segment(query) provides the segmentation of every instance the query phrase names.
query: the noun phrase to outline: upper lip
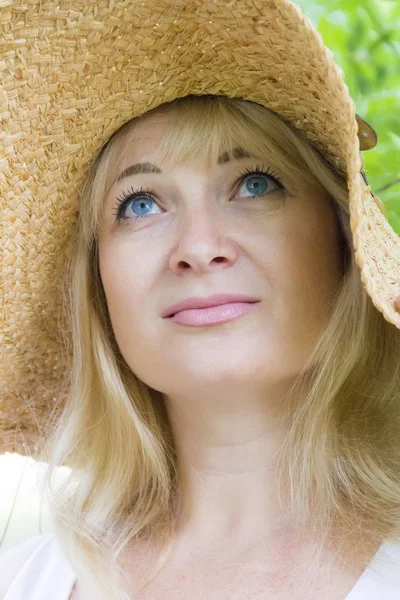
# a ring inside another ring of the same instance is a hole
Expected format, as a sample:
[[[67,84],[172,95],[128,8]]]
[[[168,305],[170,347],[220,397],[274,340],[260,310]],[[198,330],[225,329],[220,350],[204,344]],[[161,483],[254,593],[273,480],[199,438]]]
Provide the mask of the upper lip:
[[[162,317],[165,318],[170,317],[179,312],[186,309],[205,308],[219,305],[234,302],[258,302],[258,299],[244,295],[230,294],[223,293],[225,294],[217,294],[205,298],[199,297],[190,297],[170,306],[162,312]]]

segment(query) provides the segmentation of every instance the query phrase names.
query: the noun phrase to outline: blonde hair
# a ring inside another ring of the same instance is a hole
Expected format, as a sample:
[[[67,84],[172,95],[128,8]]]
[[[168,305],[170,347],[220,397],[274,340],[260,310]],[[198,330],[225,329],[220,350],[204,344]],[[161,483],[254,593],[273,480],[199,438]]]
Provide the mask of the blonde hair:
[[[350,545],[350,531],[377,542],[390,536],[400,541],[400,366],[400,332],[376,310],[362,285],[354,256],[349,219],[348,191],[345,174],[335,170],[299,131],[270,110],[255,103],[234,98],[204,95],[182,97],[145,114],[168,112],[169,126],[157,150],[157,158],[173,167],[188,160],[210,160],[214,165],[220,152],[239,146],[271,157],[270,165],[295,186],[301,182],[325,189],[335,211],[343,260],[343,281],[332,310],[331,319],[293,387],[293,396],[302,400],[290,406],[288,435],[279,455],[280,483],[287,502],[284,507],[295,522],[313,524],[308,531],[317,555],[327,541],[333,544],[341,560],[351,563],[364,550]],[[77,575],[84,597],[125,600],[133,596],[118,560],[131,540],[151,540],[161,546],[148,582],[166,562],[173,540],[179,486],[176,449],[161,394],[137,379],[121,355],[113,333],[99,271],[97,237],[102,221],[105,195],[118,173],[126,137],[141,119],[137,117],[116,131],[93,159],[81,197],[80,211],[73,251],[64,284],[65,308],[72,322],[73,361],[69,400],[58,423],[54,425],[40,459],[51,465],[44,483],[58,538]],[[71,465],[69,478],[54,489],[51,479],[56,465]]]

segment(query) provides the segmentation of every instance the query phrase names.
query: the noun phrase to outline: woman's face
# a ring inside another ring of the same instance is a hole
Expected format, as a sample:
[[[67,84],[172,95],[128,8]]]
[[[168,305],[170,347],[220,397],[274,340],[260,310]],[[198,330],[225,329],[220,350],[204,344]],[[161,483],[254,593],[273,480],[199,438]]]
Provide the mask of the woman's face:
[[[301,371],[316,341],[327,324],[332,307],[332,299],[342,279],[337,226],[333,208],[325,194],[318,189],[285,190],[270,175],[252,174],[238,182],[244,169],[255,170],[256,166],[268,167],[268,155],[255,158],[244,158],[216,165],[186,164],[173,171],[165,164],[157,164],[162,173],[134,174],[117,181],[107,195],[103,225],[98,237],[100,270],[114,332],[121,352],[133,372],[149,386],[171,396],[223,383],[224,387],[249,384],[267,387],[269,382],[293,378]],[[219,324],[200,327],[184,326],[161,316],[170,305],[192,296],[207,297],[218,293],[244,294],[259,300],[246,315]],[[157,162],[151,158],[168,123],[168,115],[152,115],[144,118],[130,135],[125,148],[121,171],[136,163]],[[124,205],[121,222],[116,220],[116,202],[123,193],[125,197],[142,187],[154,190],[155,198],[141,194]],[[149,215],[145,218],[133,220],[140,215]]]

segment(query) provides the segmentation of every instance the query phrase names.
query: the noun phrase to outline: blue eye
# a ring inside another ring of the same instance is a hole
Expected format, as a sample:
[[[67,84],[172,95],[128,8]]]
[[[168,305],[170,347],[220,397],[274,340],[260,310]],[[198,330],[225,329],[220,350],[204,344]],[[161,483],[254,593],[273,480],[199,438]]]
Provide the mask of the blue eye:
[[[150,213],[141,213],[141,211],[151,210],[152,204],[157,204],[157,198],[153,190],[141,187],[139,190],[131,190],[127,192],[123,192],[122,197],[117,198],[114,215],[117,221],[136,221],[153,215]],[[278,174],[263,168],[261,165],[254,168],[248,168],[243,172],[241,172],[241,177],[236,181],[235,185],[248,179],[259,180],[259,182],[253,183],[254,188],[254,194],[250,195],[249,198],[266,196],[278,190],[284,189],[282,179]],[[140,212],[131,218],[125,218],[126,206],[132,202],[132,210],[136,210]],[[268,184],[267,191],[265,191],[265,182],[266,178],[272,180],[276,187],[271,190]]]

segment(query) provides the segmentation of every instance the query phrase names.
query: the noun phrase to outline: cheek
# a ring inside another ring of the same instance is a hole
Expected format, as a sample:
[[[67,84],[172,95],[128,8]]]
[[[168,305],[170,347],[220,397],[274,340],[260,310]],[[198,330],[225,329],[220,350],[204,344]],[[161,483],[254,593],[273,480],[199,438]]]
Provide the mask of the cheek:
[[[111,320],[116,334],[123,333],[128,327],[128,331],[136,330],[140,325],[149,307],[149,291],[151,287],[152,277],[154,270],[154,260],[130,249],[123,248],[115,244],[100,252],[100,272]]]
[[[132,371],[150,385],[152,384],[143,378],[153,361],[154,341],[151,329],[154,325],[154,317],[149,299],[149,279],[145,277],[145,266],[142,262],[143,268],[139,268],[136,262],[129,266],[118,264],[119,265],[110,264],[105,260],[102,267],[102,278],[112,327],[118,347],[125,361]]]
[[[343,280],[341,261],[341,252],[335,229],[329,227],[322,229],[320,222],[315,228],[309,227],[306,232],[299,230],[291,232],[290,239],[281,253],[282,267],[282,283],[283,289],[291,300],[297,306],[298,314],[303,314],[304,318],[309,318],[310,322],[314,320],[316,324],[327,319],[331,313],[335,295]]]

